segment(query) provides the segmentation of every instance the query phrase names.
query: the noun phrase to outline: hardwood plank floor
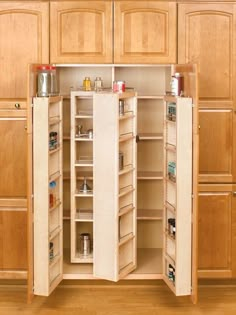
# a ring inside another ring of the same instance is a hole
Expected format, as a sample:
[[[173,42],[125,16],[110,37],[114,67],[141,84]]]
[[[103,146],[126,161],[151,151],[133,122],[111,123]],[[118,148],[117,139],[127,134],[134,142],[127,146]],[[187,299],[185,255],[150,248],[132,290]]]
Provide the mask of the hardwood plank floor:
[[[199,301],[197,305],[193,305],[189,297],[175,297],[165,284],[152,285],[94,285],[61,285],[52,293],[50,297],[35,297],[31,304],[26,304],[26,287],[22,286],[0,286],[0,315],[27,315],[31,314],[40,315],[99,315],[120,315],[124,314],[129,315],[133,314],[140,315],[165,315],[182,314],[199,315],[203,314],[218,315],[236,315],[236,286],[223,285],[217,286],[208,285],[199,287]]]

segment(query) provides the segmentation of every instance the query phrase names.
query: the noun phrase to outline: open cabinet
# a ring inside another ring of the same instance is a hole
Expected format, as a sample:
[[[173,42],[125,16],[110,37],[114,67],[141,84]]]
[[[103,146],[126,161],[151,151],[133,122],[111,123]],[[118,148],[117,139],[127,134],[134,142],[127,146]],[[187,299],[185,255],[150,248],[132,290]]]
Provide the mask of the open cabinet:
[[[45,199],[45,216],[38,218],[34,213],[34,225],[39,224],[35,231],[34,239],[42,237],[35,232],[46,230],[45,243],[39,245],[35,240],[35,253],[44,250],[44,258],[45,270],[50,271],[50,265],[57,264],[61,273],[55,282],[59,283],[60,279],[104,279],[114,281],[121,279],[163,279],[176,295],[191,295],[195,303],[197,296],[197,256],[197,193],[198,149],[197,86],[196,66],[175,66],[165,65],[159,66],[97,65],[71,66],[59,65],[58,70],[63,97],[63,139],[59,140],[63,147],[63,164],[60,172],[63,176],[63,195],[58,206],[61,217],[60,230],[63,235],[63,247],[60,258],[50,260],[50,222],[48,216],[50,212],[49,201],[50,172],[48,141],[48,131],[41,132],[39,161],[47,175],[41,184],[44,188]],[[176,72],[181,72],[184,77],[184,97],[167,96],[171,77]],[[103,76],[103,89],[99,91],[83,91],[77,87],[85,76]],[[113,93],[111,87],[112,81],[125,79],[129,88],[124,93]],[[35,290],[35,294],[48,295],[53,287],[47,279],[48,288],[41,292]],[[175,121],[169,118],[167,109],[171,106],[176,109]],[[169,222],[173,223],[175,219],[175,236],[170,231]],[[168,172],[171,167],[175,169],[175,178],[169,177]],[[34,148],[38,140],[34,132],[33,139]],[[43,116],[38,114],[34,119],[41,120]],[[43,103],[52,99],[42,98]],[[46,139],[42,145],[43,134]],[[41,164],[42,155],[46,156]],[[33,194],[36,196],[36,186]],[[39,194],[43,191],[38,188]],[[34,173],[39,171],[34,168]],[[36,285],[36,273],[34,281]],[[34,258],[39,259],[39,255]]]

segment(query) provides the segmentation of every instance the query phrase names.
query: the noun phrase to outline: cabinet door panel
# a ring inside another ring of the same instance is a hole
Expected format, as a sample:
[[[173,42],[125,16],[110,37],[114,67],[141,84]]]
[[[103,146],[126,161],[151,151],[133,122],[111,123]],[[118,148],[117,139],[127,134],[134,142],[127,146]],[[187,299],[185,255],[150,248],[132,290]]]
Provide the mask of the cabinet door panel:
[[[50,62],[81,63],[112,63],[112,1],[91,1],[87,2],[83,1],[68,1],[64,2],[56,1],[51,3],[51,14],[50,18],[51,24],[50,26],[51,48]]]
[[[137,2],[129,1],[115,1],[114,40],[114,59],[115,63],[159,63],[176,62],[176,3],[169,3],[149,1],[141,1]]]
[[[218,4],[216,8],[215,4],[180,4],[179,7],[178,44],[178,63],[186,63],[190,62],[199,64],[199,100],[232,100],[233,86],[234,42],[234,37],[233,30],[235,27],[235,5],[231,4]]]
[[[233,144],[231,140],[233,136],[232,126],[233,120],[233,109],[220,109],[210,110],[201,109],[199,113],[200,129],[200,161],[199,171],[200,175],[199,178],[201,182],[231,182],[233,178],[233,162],[232,157],[233,151]]]
[[[26,98],[27,92],[27,71],[29,63],[47,63],[49,55],[48,46],[48,3],[10,2],[0,2],[0,50],[1,70],[2,76],[1,74],[0,98]]]
[[[0,149],[0,167],[1,171],[0,192],[0,198],[9,198],[26,197],[27,193],[27,184],[26,180],[27,170],[26,172],[27,164],[26,152],[27,144],[27,135],[25,127],[26,127],[26,118],[22,117],[5,117],[0,117],[0,132],[1,136]]]
[[[231,191],[224,191],[224,189],[217,191],[213,188],[209,187],[209,191],[199,193],[199,265],[200,275],[204,276],[204,271],[209,271],[206,273],[209,277],[211,272],[213,276],[220,276],[221,273],[224,276],[229,276],[231,271],[231,198]]]
[[[27,235],[26,231],[27,219],[27,211],[5,211],[4,208],[0,207],[0,269],[4,270],[15,269],[21,270],[22,269],[27,269],[27,252],[26,241]]]

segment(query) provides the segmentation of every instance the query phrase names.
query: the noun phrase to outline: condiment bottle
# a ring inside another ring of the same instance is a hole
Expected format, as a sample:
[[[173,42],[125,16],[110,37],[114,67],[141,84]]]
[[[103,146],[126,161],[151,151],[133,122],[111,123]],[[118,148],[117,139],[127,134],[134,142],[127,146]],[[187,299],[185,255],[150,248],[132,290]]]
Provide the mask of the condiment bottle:
[[[90,77],[85,77],[85,79],[83,81],[83,89],[86,91],[91,91],[91,82]]]

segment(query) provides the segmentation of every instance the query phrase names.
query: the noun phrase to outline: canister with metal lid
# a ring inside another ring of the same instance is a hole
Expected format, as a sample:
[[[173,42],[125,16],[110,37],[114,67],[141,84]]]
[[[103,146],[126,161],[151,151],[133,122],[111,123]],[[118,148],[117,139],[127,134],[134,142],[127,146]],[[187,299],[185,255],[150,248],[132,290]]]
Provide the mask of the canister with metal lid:
[[[90,234],[88,233],[81,233],[80,236],[80,254],[84,256],[86,256],[90,254],[91,250],[91,243]]]
[[[58,93],[57,77],[56,72],[56,67],[51,65],[41,65],[37,67],[37,96],[42,97],[47,97],[51,95],[57,95]]]

